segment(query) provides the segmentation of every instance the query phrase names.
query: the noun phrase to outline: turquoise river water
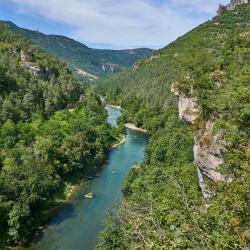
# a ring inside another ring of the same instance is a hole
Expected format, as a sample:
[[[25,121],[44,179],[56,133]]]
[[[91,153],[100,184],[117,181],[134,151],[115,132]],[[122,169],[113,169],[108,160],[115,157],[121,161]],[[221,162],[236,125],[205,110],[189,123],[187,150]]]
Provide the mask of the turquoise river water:
[[[142,161],[144,157],[144,148],[148,141],[147,137],[144,133],[127,129],[127,135],[125,143],[111,150],[108,162],[105,168],[100,172],[96,178],[80,188],[72,197],[68,205],[57,213],[46,226],[46,230],[34,246],[34,249],[41,250],[93,250],[98,242],[98,235],[103,228],[104,221],[108,214],[120,204],[122,197],[122,193],[121,189],[123,180],[127,175],[132,166]],[[108,114],[108,121],[112,126],[116,126],[116,120],[121,114],[120,110],[107,106]],[[95,199],[85,199],[83,195],[89,192],[94,192]]]

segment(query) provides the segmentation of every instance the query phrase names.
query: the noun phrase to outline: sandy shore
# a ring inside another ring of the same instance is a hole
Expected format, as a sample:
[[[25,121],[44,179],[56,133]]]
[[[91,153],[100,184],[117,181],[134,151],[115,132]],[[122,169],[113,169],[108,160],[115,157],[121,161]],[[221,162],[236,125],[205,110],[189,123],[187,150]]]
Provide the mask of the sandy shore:
[[[124,134],[122,140],[118,143],[113,145],[112,148],[115,148],[122,144],[126,141],[126,137]]]
[[[140,131],[146,133],[147,133],[147,130],[140,128],[131,123],[127,123],[126,122],[125,127],[130,129],[133,130]]]

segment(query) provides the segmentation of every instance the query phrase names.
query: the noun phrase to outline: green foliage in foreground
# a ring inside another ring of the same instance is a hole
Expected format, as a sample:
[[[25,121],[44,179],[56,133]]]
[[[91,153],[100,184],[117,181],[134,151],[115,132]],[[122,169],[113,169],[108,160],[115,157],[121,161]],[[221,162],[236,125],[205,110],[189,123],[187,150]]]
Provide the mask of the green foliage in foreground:
[[[126,196],[120,209],[112,214],[107,222],[106,227],[100,237],[100,243],[97,249],[185,249],[244,249],[250,246],[250,213],[249,209],[250,203],[250,194],[249,190],[250,180],[249,161],[241,161],[242,173],[232,184],[213,184],[217,191],[217,195],[207,204],[202,195],[199,187],[196,167],[193,163],[193,133],[190,126],[179,121],[178,114],[175,107],[171,105],[163,112],[158,112],[145,108],[148,114],[153,114],[158,123],[154,125],[153,130],[150,129],[152,117],[143,121],[152,137],[146,150],[145,160],[142,165],[133,168],[124,183],[124,189]],[[133,115],[128,111],[127,117]]]
[[[107,114],[95,94],[83,92],[83,87],[73,78],[71,73],[65,64],[45,53],[39,48],[10,31],[7,26],[0,24],[0,249],[7,245],[21,245],[26,244],[33,230],[46,221],[55,207],[61,204],[67,197],[69,186],[82,180],[87,174],[95,172],[104,162],[114,138],[111,128],[106,122]],[[28,52],[33,56],[28,63],[52,73],[46,77],[39,75],[34,75],[22,66],[21,55],[21,50]],[[82,94],[81,103],[76,104]]]
[[[146,160],[140,167],[134,167],[124,184],[124,188],[128,195],[119,211],[108,221],[106,229],[103,233],[98,249],[250,249],[250,153],[249,149],[250,133],[250,105],[250,3],[239,7],[198,27],[165,48],[157,52],[149,59],[140,62],[132,68],[106,81],[102,86],[109,99],[129,110],[120,120],[134,122],[139,126],[148,129],[151,139],[146,151]],[[214,133],[219,129],[224,132],[227,149],[221,171],[231,174],[234,178],[233,183],[220,183],[210,182],[210,186],[216,191],[216,195],[210,200],[206,201],[202,198],[197,179],[197,172],[192,160],[193,135],[191,129],[195,134],[197,129],[203,129],[205,122],[211,119],[215,121]],[[176,110],[175,97],[169,91],[173,82],[184,95],[197,97],[200,110],[200,118],[192,128],[180,122]]]
[[[0,128],[0,201],[0,221],[1,235],[0,239],[8,240],[9,243],[22,244],[26,242],[28,234],[38,226],[41,221],[46,210],[56,205],[57,194],[61,190],[62,186],[73,174],[77,173],[82,176],[95,171],[103,164],[105,160],[113,139],[110,127],[106,121],[106,112],[96,99],[90,96],[86,98],[73,112],[65,111],[61,111],[57,112],[47,121],[38,116],[33,118],[29,123],[21,122],[15,123],[11,120],[7,120]]]

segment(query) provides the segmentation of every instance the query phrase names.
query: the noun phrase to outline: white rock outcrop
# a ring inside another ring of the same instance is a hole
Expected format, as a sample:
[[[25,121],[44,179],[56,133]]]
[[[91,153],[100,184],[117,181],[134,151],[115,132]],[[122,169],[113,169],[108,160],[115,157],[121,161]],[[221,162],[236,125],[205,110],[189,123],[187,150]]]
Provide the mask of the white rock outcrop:
[[[229,4],[228,5],[224,5],[220,4],[219,7],[218,12],[217,10],[217,15],[219,15],[219,16],[223,14],[226,10],[234,10],[235,8],[236,7],[240,5],[249,3],[249,0],[231,0]]]
[[[224,162],[223,158],[226,151],[226,143],[224,139],[223,131],[219,131],[217,134],[213,132],[214,123],[212,120],[208,120],[205,125],[204,128],[197,130],[194,140],[195,142],[193,149],[194,155],[194,160],[197,167],[199,182],[204,198],[209,198],[213,195],[213,191],[207,186],[206,179],[208,178],[216,182],[222,181],[223,182],[229,182],[233,180],[230,176],[220,173],[220,168]],[[181,120],[187,121],[193,124],[198,117],[199,108],[197,104],[197,99],[194,97],[190,98],[180,93],[176,85],[177,84],[173,84],[171,90],[178,98],[178,102],[179,116]]]
[[[103,62],[101,65],[101,67],[104,72],[115,73],[119,71],[118,67],[117,66],[117,65],[110,63]]]
[[[195,124],[194,123],[197,118],[198,111],[199,111],[197,107],[197,98],[189,98],[182,95],[180,95],[179,98],[178,107],[179,111],[179,115],[180,119],[191,123],[191,124]]]
[[[195,139],[195,144],[193,149],[194,153],[194,157],[195,163],[198,169],[199,183],[203,194],[205,198],[210,198],[213,194],[206,184],[205,178],[207,177],[212,180],[216,182],[231,182],[232,178],[228,175],[220,173],[220,169],[219,169],[224,162],[223,158],[226,151],[226,143],[223,137],[223,133],[222,131],[218,133],[214,134],[213,129],[214,124],[212,121],[208,121],[204,129],[200,129],[196,134]]]
[[[33,57],[31,53],[23,50],[21,50],[21,61],[26,62],[31,62],[33,59]]]
[[[37,66],[32,63],[28,62],[25,62],[21,63],[21,66],[29,71],[31,74],[39,76],[41,74],[42,70],[41,68]]]
[[[175,84],[173,84],[171,88],[171,92],[175,94],[174,95],[178,97],[178,102],[179,118],[184,121],[191,122],[189,123],[194,124],[195,121],[198,117],[198,113],[199,111],[197,103],[197,98],[193,97],[188,97],[179,92]]]
[[[214,135],[213,130],[214,122],[208,121],[204,129],[200,129],[197,133],[195,138],[194,153],[194,157],[196,165],[200,168],[205,175],[214,181],[231,181],[231,179],[228,175],[222,174],[218,171],[220,166],[225,163],[223,158],[226,151],[226,141],[225,143],[223,132],[221,131],[215,134]]]
[[[51,69],[47,68],[44,68],[40,67],[33,63],[29,62],[22,62],[21,65],[24,68],[29,71],[29,73],[38,77],[43,80],[47,80],[51,78],[54,74],[54,73]]]

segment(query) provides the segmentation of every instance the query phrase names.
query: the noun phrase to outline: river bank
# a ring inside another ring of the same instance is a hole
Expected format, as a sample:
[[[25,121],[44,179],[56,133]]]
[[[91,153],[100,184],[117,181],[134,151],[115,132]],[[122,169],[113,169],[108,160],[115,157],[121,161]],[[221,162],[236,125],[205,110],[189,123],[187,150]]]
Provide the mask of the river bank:
[[[144,148],[148,141],[148,137],[143,133],[127,129],[127,136],[123,135],[115,150],[110,150],[108,160],[105,166],[92,181],[88,181],[83,185],[75,189],[68,186],[69,197],[68,204],[57,212],[45,226],[46,230],[33,245],[32,249],[46,250],[49,249],[74,250],[82,250],[82,247],[87,250],[92,250],[98,242],[98,235],[101,231],[108,213],[117,207],[121,202],[123,195],[121,188],[124,179],[128,174],[132,166],[141,162],[144,157]],[[121,114],[112,108],[107,106],[109,113],[109,121],[112,126],[116,126],[117,119]],[[94,196],[93,200],[84,198],[84,194],[92,192]]]
[[[139,131],[145,133],[149,132],[145,129],[140,128],[135,125],[136,124],[129,123],[125,123],[125,127],[128,128],[132,130]]]
[[[124,112],[125,111],[127,110],[124,109],[120,106],[113,105],[109,104],[106,104],[106,106],[117,109]]]
[[[126,139],[126,136],[124,135],[122,135],[122,140],[121,138],[120,142],[116,143],[117,144],[112,145],[112,148],[115,148],[119,146],[124,143],[125,143]]]
[[[87,176],[96,176],[97,173],[101,172],[105,163],[104,161],[103,166],[98,167],[94,172],[90,173],[80,173],[75,175],[67,180],[63,182],[59,190],[52,199],[49,203],[49,205],[42,213],[36,227],[31,234],[30,238],[30,242],[34,242],[39,237],[46,231],[46,224],[62,210],[66,207],[71,204],[72,200],[74,200],[79,190],[89,185],[90,181],[87,180]],[[126,136],[121,134],[119,143],[111,145],[110,149],[115,148],[122,144],[126,142]],[[114,109],[120,110],[118,107]],[[73,109],[68,111],[73,112]],[[109,107],[112,105],[106,105]],[[114,125],[116,124],[111,124]]]

